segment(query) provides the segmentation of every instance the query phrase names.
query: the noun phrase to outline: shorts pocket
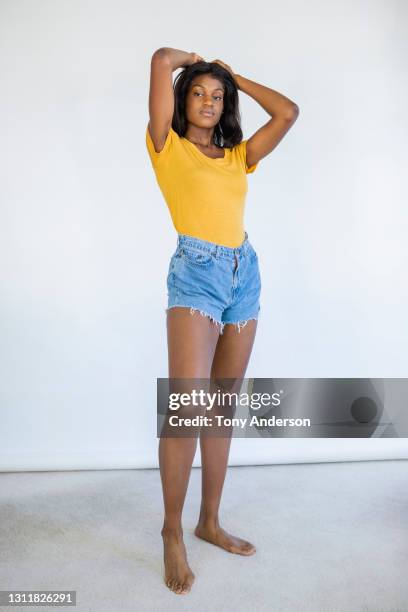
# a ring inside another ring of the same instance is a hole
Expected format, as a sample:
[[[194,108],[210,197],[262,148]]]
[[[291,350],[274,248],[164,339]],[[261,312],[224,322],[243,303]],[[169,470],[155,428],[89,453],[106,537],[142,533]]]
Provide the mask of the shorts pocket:
[[[180,253],[182,257],[188,264],[199,267],[208,267],[214,262],[214,258],[212,254],[208,252],[204,251],[195,250],[182,247]]]

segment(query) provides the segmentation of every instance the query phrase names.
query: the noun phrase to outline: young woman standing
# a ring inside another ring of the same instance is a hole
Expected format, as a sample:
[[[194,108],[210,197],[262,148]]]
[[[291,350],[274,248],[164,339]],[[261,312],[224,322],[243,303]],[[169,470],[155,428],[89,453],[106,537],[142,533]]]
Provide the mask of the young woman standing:
[[[280,93],[237,74],[221,60],[207,62],[197,54],[169,48],[160,48],[152,55],[149,101],[149,122],[146,132],[146,145],[158,183],[168,206],[178,237],[177,249],[171,258],[167,280],[168,292],[167,326],[169,378],[244,379],[256,332],[261,282],[257,255],[244,229],[244,209],[248,174],[255,170],[259,161],[274,149],[296,120],[299,110],[295,103]],[[187,562],[181,519],[191,468],[197,445],[197,437],[161,437],[159,445],[159,459],[165,511],[162,533],[164,548],[165,583],[174,593],[183,594],[190,590],[195,576]],[[233,553],[250,556],[256,550],[252,544],[225,531],[220,525],[218,513],[228,460],[231,438],[200,435],[202,471],[202,506],[194,535]],[[239,110],[238,89],[257,101],[271,118],[247,140],[242,140]],[[184,68],[173,85],[173,70]]]

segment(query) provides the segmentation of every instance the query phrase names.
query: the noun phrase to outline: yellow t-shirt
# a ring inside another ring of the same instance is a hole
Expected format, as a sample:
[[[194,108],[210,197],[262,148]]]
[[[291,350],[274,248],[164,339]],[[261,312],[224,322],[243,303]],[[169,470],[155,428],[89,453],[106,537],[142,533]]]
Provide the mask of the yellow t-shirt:
[[[241,245],[245,237],[245,232],[243,223],[245,200],[248,187],[246,174],[253,172],[258,164],[247,167],[246,162],[246,139],[232,148],[224,148],[225,157],[213,159],[202,153],[196,145],[185,138],[179,136],[171,126],[163,148],[159,153],[155,151],[148,127],[146,127],[146,144],[158,184],[166,202],[175,228],[177,232],[222,245],[234,248]]]

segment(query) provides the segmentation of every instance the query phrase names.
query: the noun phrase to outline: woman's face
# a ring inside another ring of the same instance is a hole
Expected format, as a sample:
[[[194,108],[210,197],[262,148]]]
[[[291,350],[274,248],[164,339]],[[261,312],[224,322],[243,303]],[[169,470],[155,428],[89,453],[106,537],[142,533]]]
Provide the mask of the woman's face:
[[[212,127],[218,124],[223,110],[224,102],[224,88],[222,82],[208,74],[204,74],[194,78],[186,97],[186,115],[187,121],[199,127]]]

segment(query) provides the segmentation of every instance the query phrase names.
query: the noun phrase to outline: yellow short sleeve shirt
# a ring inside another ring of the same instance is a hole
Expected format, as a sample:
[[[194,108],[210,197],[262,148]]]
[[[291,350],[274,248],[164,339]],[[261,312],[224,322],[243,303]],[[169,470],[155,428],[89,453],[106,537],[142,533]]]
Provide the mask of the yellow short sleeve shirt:
[[[159,153],[155,149],[147,126],[146,131],[146,145],[158,184],[169,209],[173,224],[177,232],[222,245],[234,248],[242,244],[245,236],[244,223],[244,214],[245,202],[248,186],[246,175],[253,172],[258,164],[248,167],[246,163],[246,139],[232,148],[224,148],[224,158],[211,158],[200,151],[198,147],[187,139],[179,136],[171,126],[163,148]]]

